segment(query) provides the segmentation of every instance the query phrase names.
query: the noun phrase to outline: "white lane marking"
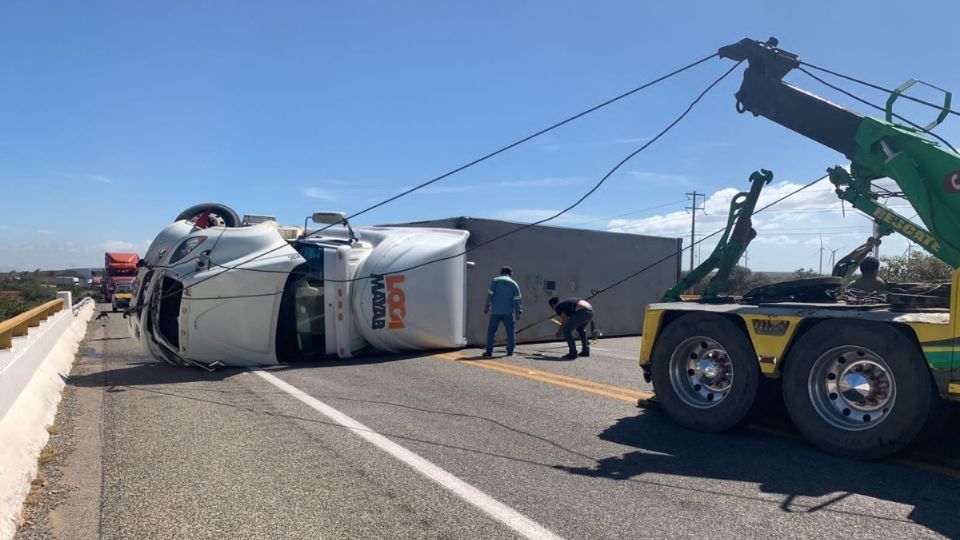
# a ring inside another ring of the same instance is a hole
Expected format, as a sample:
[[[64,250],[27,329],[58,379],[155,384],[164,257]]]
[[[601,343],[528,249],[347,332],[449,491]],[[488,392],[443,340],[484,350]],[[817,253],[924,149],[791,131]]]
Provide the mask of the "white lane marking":
[[[267,372],[257,369],[250,370],[280,389],[396,458],[507,526],[526,539],[550,539],[563,540],[558,536],[525,516],[416,454],[379,434],[348,416]]]

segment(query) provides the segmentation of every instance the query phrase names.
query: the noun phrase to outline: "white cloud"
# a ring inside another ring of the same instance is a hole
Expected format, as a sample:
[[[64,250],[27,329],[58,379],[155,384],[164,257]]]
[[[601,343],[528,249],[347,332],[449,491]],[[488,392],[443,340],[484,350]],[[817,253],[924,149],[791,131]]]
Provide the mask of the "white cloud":
[[[115,251],[145,253],[150,242],[146,241],[137,243],[124,240],[112,240],[94,243],[79,243],[75,240],[57,241],[51,237],[43,240],[37,240],[26,242],[6,243],[0,238],[0,271],[17,270],[32,270],[36,268],[51,270],[67,268],[94,267],[102,266],[104,252]]]
[[[129,252],[136,251],[138,246],[135,244],[130,242],[119,240],[111,240],[94,245],[93,247],[104,252],[110,251]]]
[[[760,230],[766,226],[781,227],[784,222],[803,221],[816,224],[815,214],[804,213],[804,211],[821,210],[829,206],[834,206],[839,214],[840,208],[835,194],[824,188],[829,185],[825,180],[779,203],[769,210],[754,217],[754,228]],[[677,211],[662,215],[658,215],[635,220],[625,219],[614,219],[608,225],[608,229],[623,232],[630,232],[668,236],[684,236],[689,234],[691,218],[690,213],[685,211]],[[697,230],[711,231],[725,227],[732,198],[742,190],[732,187],[719,190],[707,197],[703,205],[705,212],[697,214]],[[757,207],[760,208],[799,188],[799,185],[787,182],[782,182],[765,188],[760,197]]]
[[[55,231],[46,229],[40,229],[36,230],[36,233],[42,235],[51,235],[55,233]]]
[[[825,179],[809,188],[787,198],[768,209],[755,215],[752,226],[759,232],[750,249],[750,263],[752,268],[762,270],[790,270],[818,262],[815,254],[820,246],[822,232],[824,249],[837,250],[838,258],[866,239],[871,229],[871,221],[865,215],[845,204],[846,219],[842,215],[840,203],[830,183]],[[606,230],[682,238],[687,247],[690,233],[691,215],[685,211],[677,211],[639,219],[613,219],[608,222]],[[749,187],[745,185],[740,188],[725,188],[710,194],[703,205],[706,213],[697,212],[696,229],[698,239],[725,227],[732,198]],[[798,189],[801,185],[788,182],[780,182],[765,187],[757,206],[758,210]],[[697,247],[704,260],[714,247],[720,236],[715,236]],[[891,206],[896,208],[905,204],[901,201],[891,200]],[[901,249],[898,244],[893,244],[887,254],[894,254],[894,249]],[[908,217],[912,211],[900,208]]]
[[[311,187],[304,190],[304,195],[311,198],[322,200],[332,201],[336,199],[321,188]]]
[[[60,173],[59,176],[67,178],[90,181],[92,182],[110,184],[115,183],[115,180],[109,177],[103,175],[86,173]]]
[[[753,244],[771,244],[776,245],[793,244],[797,244],[798,240],[792,237],[784,235],[757,235],[759,236],[752,241]]]

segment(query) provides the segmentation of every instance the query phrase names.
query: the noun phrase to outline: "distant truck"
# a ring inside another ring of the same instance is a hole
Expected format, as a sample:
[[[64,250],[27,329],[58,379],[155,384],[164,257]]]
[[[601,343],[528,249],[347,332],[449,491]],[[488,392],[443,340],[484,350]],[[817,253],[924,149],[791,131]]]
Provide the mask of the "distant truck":
[[[78,277],[66,276],[58,276],[54,278],[56,286],[80,286],[80,281]]]
[[[104,276],[101,282],[101,286],[102,300],[106,302],[112,302],[113,293],[117,286],[119,280],[121,282],[131,283],[135,279],[138,270],[139,256],[135,253],[113,252],[106,252],[105,257]]]

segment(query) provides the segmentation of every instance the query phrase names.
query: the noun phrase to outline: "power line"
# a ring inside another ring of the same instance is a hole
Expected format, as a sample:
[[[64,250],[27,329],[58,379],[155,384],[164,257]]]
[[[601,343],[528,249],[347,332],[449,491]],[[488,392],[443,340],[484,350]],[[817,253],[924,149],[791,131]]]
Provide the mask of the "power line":
[[[438,176],[350,215],[347,219],[352,219],[407,195],[500,154],[589,114],[645,89],[664,81],[718,56],[718,53],[714,53],[693,62],[617,96],[558,122],[476,159]],[[331,224],[314,232],[319,232],[331,227]]]
[[[768,213],[809,213],[832,212],[841,212],[842,210],[838,208],[812,208],[810,209],[794,209],[772,210]],[[886,206],[883,208],[894,209],[911,209],[914,207],[907,205],[893,205],[891,206]]]
[[[675,205],[686,202],[687,198],[683,200],[678,200],[658,205],[637,210],[610,216],[570,224],[570,226],[577,226],[602,221],[610,220],[626,216],[645,212],[657,209]]]
[[[475,245],[459,253],[427,261],[405,268],[383,273],[386,275],[406,272],[432,264],[459,257],[471,251],[528,228],[556,219],[577,207],[595,192],[617,171],[630,160],[650,146],[671,130],[690,113],[706,94],[722,81],[740,65],[742,61],[732,66],[700,92],[694,100],[687,105],[686,109],[656,135],[625,157],[605,174],[598,182],[571,205],[548,217],[532,223],[523,225]],[[186,290],[229,271],[237,270],[267,273],[290,273],[286,271],[255,269],[242,267],[253,261],[283,248],[285,244],[231,266],[215,265],[225,271],[209,276],[182,289]],[[349,219],[411,192],[426,186],[460,170],[496,155],[498,151],[427,182],[348,217]],[[631,92],[634,92],[666,79],[707,60],[716,55],[712,55],[688,65]],[[338,283],[346,283],[368,279],[372,276],[362,276],[343,280],[328,279],[324,281]],[[311,233],[307,237],[334,226],[329,225]],[[630,93],[626,93],[605,103],[608,104]],[[520,142],[528,140],[533,137],[528,137],[509,146],[515,146]],[[577,117],[572,117],[554,126],[565,123]],[[544,133],[554,127],[552,127],[537,133]],[[244,296],[238,295],[228,298],[238,298]],[[602,105],[590,109],[595,110]],[[501,151],[509,148],[505,146]]]
[[[459,253],[441,258],[423,262],[409,267],[384,273],[384,275],[402,273],[432,264],[461,256],[471,251],[523,230],[551,221],[565,214],[578,206],[600,188],[613,174],[634,157],[645,150],[671,130],[690,113],[706,94],[722,81],[740,65],[742,61],[734,65],[702,90],[686,109],[656,135],[625,157],[607,172],[596,184],[573,203],[560,211],[546,218],[518,227],[475,245]],[[328,280],[332,282],[351,282],[366,279],[371,276],[365,276],[344,280]]]
[[[578,113],[531,134],[425,182],[355,213],[346,218],[351,219],[430,185],[480,163],[551,131],[636,93],[682,73],[694,67],[718,56],[718,53],[713,53],[639,86]],[[284,244],[229,267],[218,265],[227,271],[239,269],[243,266],[286,247]],[[203,279],[184,288],[190,288],[222,274],[220,273]],[[335,225],[332,224],[312,232],[311,235],[328,229]],[[649,145],[653,140],[644,145],[641,149]],[[727,77],[728,71],[721,79]]]
[[[725,231],[726,227],[719,229],[686,247],[680,249],[678,253],[664,257],[640,269],[611,284],[600,289],[595,290],[587,299],[591,299],[630,280],[638,276],[652,268],[676,256],[688,249],[692,249],[709,239]],[[771,207],[796,194],[812,186],[827,177],[820,177],[783,196],[755,211],[754,215],[765,211]]]

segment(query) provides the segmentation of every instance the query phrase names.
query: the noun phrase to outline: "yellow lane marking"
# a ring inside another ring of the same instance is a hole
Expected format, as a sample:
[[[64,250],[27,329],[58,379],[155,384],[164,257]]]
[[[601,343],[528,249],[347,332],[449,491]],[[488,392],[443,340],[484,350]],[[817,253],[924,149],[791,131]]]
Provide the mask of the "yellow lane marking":
[[[955,478],[960,478],[960,469],[951,467],[928,463],[913,459],[904,457],[894,457],[887,460],[892,463],[949,476]]]
[[[589,380],[526,367],[489,360],[477,360],[450,353],[442,353],[433,356],[443,359],[453,361],[502,373],[559,386],[630,403],[635,404],[640,400],[645,400],[653,397],[651,393],[623,387],[616,386]]]
[[[518,373],[533,375],[569,382],[580,385],[585,385],[594,387],[632,395],[638,397],[646,392],[630,388],[606,384],[582,378],[564,375],[549,371],[540,370],[519,365],[490,360],[482,360],[465,357],[450,353],[446,353],[444,358],[469,364],[482,366],[495,366],[500,368],[514,371]]]

